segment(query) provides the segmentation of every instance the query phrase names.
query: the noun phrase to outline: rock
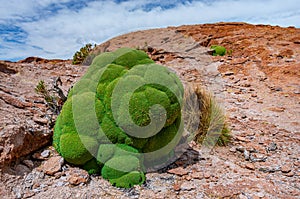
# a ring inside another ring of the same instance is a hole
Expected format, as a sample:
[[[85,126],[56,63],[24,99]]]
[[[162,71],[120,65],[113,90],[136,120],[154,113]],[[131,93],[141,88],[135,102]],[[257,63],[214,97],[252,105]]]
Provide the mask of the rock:
[[[168,174],[169,173],[181,176],[189,174],[187,173],[189,172],[185,169],[181,167],[179,167],[172,169],[168,170]]]
[[[296,174],[292,171],[285,174],[287,177],[292,177]]]
[[[246,119],[247,117],[247,115],[243,115],[242,114],[241,119]]]
[[[49,157],[50,153],[50,150],[45,150],[41,153],[41,157],[45,158]]]
[[[23,160],[23,162],[28,168],[32,169],[34,166],[34,165],[33,161],[29,160]]]
[[[208,172],[204,172],[204,177],[205,179],[209,179],[211,176],[212,175]]]
[[[262,198],[266,195],[262,192],[258,192],[260,193],[256,193],[255,195],[260,198]]]
[[[255,170],[255,166],[251,163],[247,163],[245,166],[245,168],[249,169],[250,170]]]
[[[52,157],[47,160],[42,166],[42,170],[45,174],[49,175],[53,175],[61,170],[62,166],[64,162],[64,159],[60,156],[54,156],[56,157]]]
[[[271,143],[270,144],[267,148],[267,150],[266,148],[267,152],[271,151],[275,151],[277,148],[277,144],[273,142]]]
[[[243,153],[244,155],[245,160],[249,160],[250,158],[250,153],[245,149]]]
[[[0,146],[2,147],[2,151],[0,154],[0,167],[7,165],[13,161],[23,156],[26,156],[51,143],[52,137],[52,131],[46,119],[41,116],[46,114],[47,107],[43,98],[34,91],[34,89],[40,80],[44,80],[47,85],[51,85],[54,77],[60,77],[63,81],[62,89],[66,93],[73,83],[83,75],[87,67],[83,66],[74,66],[70,64],[70,61],[58,60],[48,60],[33,58],[29,58],[28,60],[16,63],[10,62],[0,61],[0,132]],[[55,116],[53,116],[51,121],[55,121]]]
[[[191,177],[194,179],[202,179],[204,177],[202,172],[193,172],[192,174],[191,172]]]
[[[285,108],[283,107],[270,107],[266,109],[274,112],[284,112]]]
[[[15,169],[15,170],[18,176],[19,175],[23,175],[30,172],[31,170],[26,166],[22,164],[18,164]]]
[[[176,183],[173,185],[173,189],[176,191],[180,191],[181,187],[181,184]]]
[[[239,136],[235,136],[236,139],[243,142],[248,142],[250,140],[248,140],[244,137]]]
[[[3,147],[3,151],[0,155],[0,166],[8,163],[20,157],[28,154],[44,146],[50,142],[51,134],[44,131],[40,131],[40,129],[28,129],[28,126],[17,119],[18,117],[17,115],[15,119],[19,125],[12,124],[14,125],[2,125],[0,119],[0,125],[5,127],[1,130],[0,139],[0,143]],[[2,115],[1,110],[0,111],[0,115]]]
[[[182,183],[180,189],[181,187],[181,190],[185,191],[189,191],[195,189],[195,186],[190,182],[184,182]]]
[[[285,165],[281,167],[281,172],[284,173],[289,173],[292,169],[290,166],[286,165]]]
[[[36,194],[33,192],[26,192],[23,196],[23,198],[30,198]]]
[[[76,185],[75,186],[80,184],[83,183],[83,184],[87,183],[88,179],[89,179],[89,175],[88,172],[82,169],[76,168],[72,168],[68,171],[67,175],[69,175],[68,180],[67,178],[68,182],[72,185]]]
[[[234,72],[232,71],[228,71],[224,73],[225,76],[229,76],[234,75]]]
[[[33,121],[36,121],[34,122],[42,124],[46,124],[50,121],[48,119],[40,117],[41,116],[35,115],[33,117]]]

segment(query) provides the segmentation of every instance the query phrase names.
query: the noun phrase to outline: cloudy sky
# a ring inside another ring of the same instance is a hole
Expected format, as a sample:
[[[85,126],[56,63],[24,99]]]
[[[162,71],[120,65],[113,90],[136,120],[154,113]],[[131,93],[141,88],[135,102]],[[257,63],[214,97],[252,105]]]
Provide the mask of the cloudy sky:
[[[197,24],[233,21],[241,21],[256,24],[267,24],[285,26],[294,26],[300,28],[300,5],[298,0],[223,0],[190,0],[186,1],[178,0],[170,1],[173,3],[168,3],[162,0],[118,0],[113,1],[97,0],[0,0],[0,60],[10,60],[15,61],[30,56],[37,56],[47,58],[58,58],[67,59],[71,58],[75,51],[87,43],[101,43],[115,36],[132,31],[151,28],[171,26],[176,26],[186,24]]]

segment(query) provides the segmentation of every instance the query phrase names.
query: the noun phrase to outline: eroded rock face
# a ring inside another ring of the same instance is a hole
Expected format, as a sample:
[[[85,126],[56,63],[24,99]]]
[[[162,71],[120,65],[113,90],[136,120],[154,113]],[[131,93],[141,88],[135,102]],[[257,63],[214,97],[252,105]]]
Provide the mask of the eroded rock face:
[[[71,65],[70,61],[52,60],[40,59],[27,59],[16,63],[1,61],[0,64],[0,145],[0,165],[7,164],[20,157],[28,154],[50,143],[52,139],[51,122],[50,118],[55,119],[47,109],[43,98],[37,94],[36,94],[34,89],[40,80],[44,80],[47,84],[51,84],[55,78],[60,76],[64,82],[63,89],[66,93],[68,89],[77,78],[83,74],[86,68],[84,67]]]

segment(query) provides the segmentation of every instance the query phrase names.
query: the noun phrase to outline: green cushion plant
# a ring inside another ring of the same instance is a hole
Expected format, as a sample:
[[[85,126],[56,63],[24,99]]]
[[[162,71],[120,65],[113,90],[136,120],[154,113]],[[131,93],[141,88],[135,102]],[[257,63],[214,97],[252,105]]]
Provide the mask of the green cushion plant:
[[[129,48],[121,48],[115,51],[103,53],[95,57],[87,72],[74,86],[70,91],[68,97],[56,122],[54,129],[53,145],[58,152],[70,163],[81,166],[91,174],[99,173],[117,187],[128,188],[144,182],[146,169],[169,158],[173,154],[173,150],[180,140],[183,130],[181,119],[181,106],[183,94],[183,87],[177,76],[165,67],[154,63],[145,52]]]
[[[213,56],[215,56],[219,55],[220,56],[224,56],[226,53],[226,48],[222,46],[216,45],[212,45],[210,48],[214,50],[213,52]]]

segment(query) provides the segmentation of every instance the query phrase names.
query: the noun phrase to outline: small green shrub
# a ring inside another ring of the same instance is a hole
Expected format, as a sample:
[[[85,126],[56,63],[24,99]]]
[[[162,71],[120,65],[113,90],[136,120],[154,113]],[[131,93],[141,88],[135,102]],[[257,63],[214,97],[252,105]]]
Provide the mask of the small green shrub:
[[[58,115],[61,109],[62,105],[67,98],[66,97],[63,92],[59,86],[59,82],[61,85],[61,80],[59,76],[54,82],[52,86],[52,88],[48,88],[43,80],[40,80],[35,88],[35,92],[40,95],[44,98],[45,102],[52,113],[52,115],[50,118],[51,122],[51,127],[52,125],[52,116]]]
[[[72,62],[74,65],[83,64],[85,60],[89,58],[88,56],[92,56],[93,57],[89,59],[93,59],[94,57],[95,56],[91,55],[90,54],[94,47],[96,47],[96,43],[93,47],[93,45],[89,43],[87,44],[83,47],[81,47],[79,51],[76,52],[73,56],[73,60]]]
[[[223,56],[226,54],[226,48],[222,46],[216,45],[212,45],[210,48],[214,50],[213,55],[214,56],[218,56],[216,55]]]

